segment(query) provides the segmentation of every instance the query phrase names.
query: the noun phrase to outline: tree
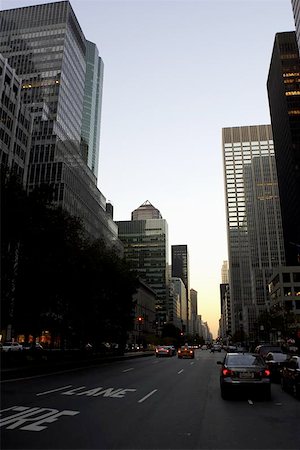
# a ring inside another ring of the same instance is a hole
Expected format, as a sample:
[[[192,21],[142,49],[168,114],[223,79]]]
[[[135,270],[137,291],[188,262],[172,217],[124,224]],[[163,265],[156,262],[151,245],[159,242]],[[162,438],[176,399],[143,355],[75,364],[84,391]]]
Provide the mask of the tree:
[[[12,324],[16,334],[32,334],[38,337],[43,329],[50,329],[53,335],[59,335],[62,341],[73,345],[92,340],[98,343],[104,341],[117,342],[124,346],[127,333],[133,326],[133,304],[132,297],[137,287],[138,280],[137,276],[118,255],[101,240],[93,241],[87,239],[81,222],[53,204],[51,187],[43,186],[27,195],[19,181],[13,175],[7,175],[1,182],[1,209],[2,231],[1,250],[2,266],[5,270],[2,276],[2,329]]]

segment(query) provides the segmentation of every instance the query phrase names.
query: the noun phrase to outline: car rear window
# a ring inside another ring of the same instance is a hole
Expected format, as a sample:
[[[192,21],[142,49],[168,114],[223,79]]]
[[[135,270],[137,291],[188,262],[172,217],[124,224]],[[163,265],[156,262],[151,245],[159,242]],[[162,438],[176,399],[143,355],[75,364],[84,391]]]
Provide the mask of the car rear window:
[[[287,358],[287,354],[279,353],[274,353],[272,356],[274,361],[279,361],[277,362],[285,361]]]
[[[248,366],[255,365],[260,366],[265,365],[264,361],[261,356],[249,354],[238,354],[236,355],[231,355],[226,358],[226,362],[228,365],[235,366]]]

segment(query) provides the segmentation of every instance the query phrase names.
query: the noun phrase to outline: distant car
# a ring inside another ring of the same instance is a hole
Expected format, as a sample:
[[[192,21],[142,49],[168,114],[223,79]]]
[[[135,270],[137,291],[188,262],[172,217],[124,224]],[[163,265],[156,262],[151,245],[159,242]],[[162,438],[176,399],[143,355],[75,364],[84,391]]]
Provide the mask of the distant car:
[[[208,348],[209,347],[205,344],[204,343],[201,347],[201,350],[207,350]]]
[[[271,380],[280,382],[281,375],[281,371],[285,363],[289,357],[289,355],[284,353],[269,352],[266,356],[265,359],[267,366],[270,371]]]
[[[222,346],[219,344],[213,344],[210,350],[211,352],[215,352],[216,351],[221,352]]]
[[[174,345],[169,345],[171,346],[166,346],[169,347],[171,350],[171,354],[172,356],[176,355],[176,349]]]
[[[2,351],[6,352],[17,351],[22,351],[23,349],[22,345],[17,342],[16,342],[7,341],[2,344]]]
[[[284,391],[289,391],[293,393],[296,397],[296,398],[300,399],[300,356],[291,356],[284,364],[281,373],[281,386]]]
[[[157,347],[155,351],[156,357],[166,356],[167,357],[171,357],[172,355],[172,348],[171,350],[170,346],[157,346]]]
[[[257,354],[261,355],[264,359],[266,356],[269,352],[276,353],[282,353],[282,350],[280,346],[276,346],[269,344],[261,344],[263,345],[259,345],[255,348],[254,353],[259,353]]]
[[[39,343],[26,343],[24,344],[23,345],[23,350],[33,350],[31,351],[38,350],[36,351],[40,350],[43,350],[43,346]]]
[[[226,351],[230,353],[231,352],[237,352],[237,346],[233,345],[228,345],[226,349]]]
[[[194,349],[190,346],[183,346],[179,348],[177,354],[179,359],[186,358],[190,358],[194,359]]]
[[[249,353],[227,353],[223,361],[219,361],[216,363],[221,365],[220,376],[220,383],[221,395],[223,399],[228,399],[231,393],[251,388],[260,393],[267,399],[270,399],[271,395],[271,389],[270,372],[266,365],[264,360],[260,355]]]

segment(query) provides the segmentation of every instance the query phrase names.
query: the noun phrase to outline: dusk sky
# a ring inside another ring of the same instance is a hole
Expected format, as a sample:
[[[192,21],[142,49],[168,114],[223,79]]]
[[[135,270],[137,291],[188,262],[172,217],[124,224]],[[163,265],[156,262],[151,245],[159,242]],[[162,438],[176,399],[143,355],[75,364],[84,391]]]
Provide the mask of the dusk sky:
[[[71,0],[71,4],[87,39],[96,43],[104,63],[104,80],[98,187],[104,195],[114,206],[114,220],[130,220],[132,211],[148,199],[160,211],[169,228],[169,246],[188,244],[190,271],[190,287],[198,291],[198,312],[216,337],[220,315],[220,290],[222,261],[227,259],[227,247],[224,184],[221,135],[223,127],[269,124],[270,120],[266,85],[275,33],[295,30],[291,0],[135,0]],[[1,9],[6,9],[51,2],[40,0],[0,0]]]

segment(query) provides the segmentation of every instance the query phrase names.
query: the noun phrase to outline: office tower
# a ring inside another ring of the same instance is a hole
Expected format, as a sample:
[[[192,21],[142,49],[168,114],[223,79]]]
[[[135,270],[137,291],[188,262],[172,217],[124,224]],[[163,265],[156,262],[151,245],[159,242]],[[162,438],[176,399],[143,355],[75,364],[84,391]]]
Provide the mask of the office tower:
[[[278,177],[278,182],[281,206],[286,263],[290,266],[300,265],[300,65],[299,52],[295,32],[276,33],[273,49],[267,83],[269,103],[274,142],[275,155]]]
[[[81,153],[81,136],[86,68],[86,40],[69,1],[51,3],[0,11],[0,51],[14,69],[22,81],[21,98],[34,115],[34,120],[27,183],[27,188],[29,192],[41,184],[50,184],[53,189],[53,201],[74,216],[80,217],[87,233],[94,238],[103,238],[107,244],[121,248],[117,238],[117,227],[106,213],[106,199],[96,187],[96,177],[86,164]]]
[[[298,0],[291,0],[292,4],[294,19],[295,20],[296,34],[298,44],[298,48],[300,52],[300,1]]]
[[[281,218],[273,140],[272,130],[270,125],[249,126],[226,128],[222,129],[226,203],[229,268],[229,277],[232,333],[240,333],[242,338],[247,335],[251,341],[256,337],[256,316],[266,308],[268,300],[267,283],[274,268],[285,263]]]
[[[181,309],[181,299],[180,294],[178,291],[178,287],[177,282],[178,280],[182,282],[180,279],[170,277],[169,286],[169,290],[168,313],[168,322],[172,324],[176,327],[182,330]]]
[[[223,284],[229,283],[228,282],[228,261],[223,261],[222,267],[221,270],[221,279]]]
[[[161,212],[157,209],[147,200],[142,205],[132,212],[131,216],[131,220],[137,220],[156,219],[162,219]]]
[[[99,53],[96,45],[90,41],[86,41],[86,54],[85,58],[86,64],[85,81],[83,105],[83,111],[81,135],[81,143],[83,156],[85,161],[94,174],[97,179],[98,176],[99,149],[100,139],[100,127],[102,102],[103,80],[104,65],[102,60],[99,56]]]
[[[141,279],[157,293],[157,302],[156,309],[157,313],[158,331],[168,320],[169,283],[168,268],[168,226],[166,220],[162,218],[160,213],[150,202],[146,202],[132,213],[133,220],[129,221],[116,221],[119,232],[119,238],[123,244],[124,248],[124,257],[130,264],[132,269],[136,271]],[[145,209],[147,210],[145,215]]]
[[[32,121],[32,117],[27,109],[21,100],[21,82],[17,76],[14,69],[10,67],[7,60],[0,53],[0,97],[1,101],[0,106],[0,164],[3,169],[8,169],[18,176],[24,186],[26,182],[31,142]]]
[[[176,315],[178,319],[177,324],[173,322],[175,326],[179,326],[178,327],[181,331],[185,332],[187,328],[186,318],[187,318],[187,309],[186,289],[184,284],[181,278],[175,277],[171,277],[171,283],[173,290],[174,295],[178,298],[179,304],[179,310],[180,311],[176,310],[177,314]]]
[[[191,315],[191,326],[190,333],[195,334],[197,331],[197,326],[198,306],[198,293],[196,290],[192,289],[190,289],[190,295]]]
[[[187,302],[186,309],[187,315],[186,319],[187,329],[186,331],[189,332],[190,330],[191,311],[190,298],[189,275],[189,263],[188,250],[187,245],[171,245],[172,271],[172,277],[176,277],[181,278],[186,288],[187,297]]]

